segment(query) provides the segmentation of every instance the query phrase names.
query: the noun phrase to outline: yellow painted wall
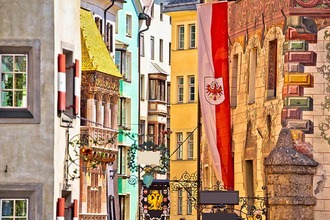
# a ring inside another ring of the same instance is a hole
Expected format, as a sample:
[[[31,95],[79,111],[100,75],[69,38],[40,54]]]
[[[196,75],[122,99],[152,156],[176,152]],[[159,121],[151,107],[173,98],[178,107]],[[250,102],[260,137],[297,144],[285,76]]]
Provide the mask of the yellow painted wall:
[[[197,140],[198,110],[197,100],[198,98],[197,69],[198,71],[197,49],[189,49],[189,25],[195,24],[197,29],[197,22],[196,11],[187,11],[185,12],[178,12],[170,13],[172,21],[172,49],[171,55],[172,59],[171,66],[171,117],[171,132],[170,153],[174,152],[177,147],[177,132],[183,132],[183,140],[186,139],[188,134],[194,130],[194,156],[192,160],[187,160],[188,145],[187,140],[183,145],[183,160],[177,160],[177,153],[175,153],[171,156],[170,167],[170,178],[172,181],[175,177],[179,179],[185,171],[189,174],[194,174],[197,170]],[[178,220],[181,218],[188,220],[196,219],[196,211],[193,207],[193,211],[192,215],[187,215],[187,192],[183,190],[183,200],[182,215],[178,215],[178,196],[177,191],[171,191],[171,220]],[[184,25],[185,29],[185,45],[184,50],[178,50],[178,25]],[[177,77],[182,75],[184,78],[184,94],[183,103],[178,103],[178,86]],[[195,102],[189,102],[189,86],[188,77],[194,75],[195,77]]]

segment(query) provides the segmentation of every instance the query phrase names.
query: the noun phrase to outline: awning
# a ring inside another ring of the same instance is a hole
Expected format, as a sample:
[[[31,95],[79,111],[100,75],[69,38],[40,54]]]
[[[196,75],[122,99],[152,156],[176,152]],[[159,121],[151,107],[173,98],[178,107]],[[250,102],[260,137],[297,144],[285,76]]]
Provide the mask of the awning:
[[[88,11],[84,9],[80,9],[80,21],[81,37],[82,67],[82,71],[96,71],[111,75],[117,77],[123,77],[119,71],[110,55],[99,31],[94,21],[92,14]]]

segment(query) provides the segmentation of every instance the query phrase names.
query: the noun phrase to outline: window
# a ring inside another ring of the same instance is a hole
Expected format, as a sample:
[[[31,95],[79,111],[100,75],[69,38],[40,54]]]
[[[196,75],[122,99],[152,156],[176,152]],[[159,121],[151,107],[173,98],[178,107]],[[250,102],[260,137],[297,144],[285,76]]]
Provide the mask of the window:
[[[144,35],[141,35],[140,38],[140,54],[143,58],[145,55],[145,49],[144,46],[145,48],[144,41]]]
[[[36,219],[42,219],[42,207],[43,199],[42,197],[43,187],[41,183],[28,183],[24,182],[19,184],[7,183],[0,183],[0,219],[16,220],[21,219],[19,220]]]
[[[131,52],[126,52],[126,72],[125,76],[127,81],[131,81],[131,65],[132,59]]]
[[[126,36],[131,37],[132,35],[132,16],[127,14],[126,15]]]
[[[178,77],[178,102],[181,103],[183,102],[183,90],[184,92],[183,83],[183,77]]]
[[[154,4],[153,2],[151,9],[151,13],[150,11],[151,15],[151,18],[154,18]]]
[[[163,41],[164,40],[160,39],[159,44],[159,61],[162,62],[163,62]]]
[[[142,134],[140,135],[139,136],[139,144],[143,144],[145,141],[145,135],[146,137],[145,132],[146,132],[145,128],[146,126],[146,122],[145,120],[141,120],[139,126],[139,134]]]
[[[141,79],[140,86],[141,86],[140,89],[140,93],[141,97],[140,97],[142,101],[145,100],[146,96],[145,80],[145,76],[146,75],[142,74],[141,75],[140,81]]]
[[[148,139],[147,137],[148,141],[154,142],[155,140],[155,128],[154,124],[149,124],[148,127]]]
[[[165,80],[155,79],[149,79],[149,100],[156,100],[165,101]]]
[[[185,26],[182,25],[178,26],[178,49],[184,49],[184,27]]]
[[[106,37],[105,41],[106,39],[107,48],[109,52],[113,52],[113,25],[108,22],[107,21],[106,30]]]
[[[246,175],[246,196],[253,196],[254,194],[254,185],[253,168],[253,160],[247,160],[245,161]]]
[[[163,21],[163,3],[160,3],[160,21]]]
[[[125,198],[127,196],[123,195],[119,195],[119,212],[120,220],[125,220],[125,209],[126,205]]]
[[[193,76],[189,76],[189,102],[194,102],[195,100],[195,77]]]
[[[269,42],[269,50],[268,67],[267,86],[267,98],[272,98],[276,97],[277,78],[277,39],[276,39]]]
[[[171,65],[171,41],[169,44],[169,52],[168,50],[169,54],[168,56],[169,58],[169,65]]]
[[[194,134],[192,133],[188,133],[188,159],[191,159],[189,160],[193,159],[194,155]]]
[[[125,50],[116,50],[115,55],[115,63],[117,67],[123,76],[123,79],[126,81],[131,81],[131,52],[129,52]]]
[[[171,93],[170,92],[170,87],[171,89],[170,84],[170,82],[167,82],[167,105],[170,105],[170,95]]]
[[[0,199],[0,219],[8,219],[12,220],[21,219],[28,219],[28,200],[26,199]]]
[[[125,175],[127,174],[126,171],[127,157],[126,159],[127,152],[125,151],[127,151],[125,146],[117,146],[119,147],[118,158],[118,171],[117,169],[118,175]]]
[[[183,191],[184,190],[180,189],[178,191],[178,215],[182,215],[183,213]]]
[[[120,100],[120,102],[118,106],[119,108],[118,114],[119,120],[118,118],[119,126],[121,126],[123,128],[129,129],[130,128],[130,124],[131,108],[131,100],[127,98],[121,97]]]
[[[196,37],[195,32],[196,34],[195,29],[195,24],[193,24],[189,26],[189,30],[190,34],[189,33],[190,39],[190,46],[189,44],[190,48],[195,48],[196,46],[196,42],[195,35]]]
[[[187,188],[187,215],[192,215],[193,207],[193,201],[192,190],[191,188]]]
[[[118,21],[119,23],[118,18],[119,18],[117,13],[116,18],[115,29],[115,33],[118,34],[118,23],[119,25]]]
[[[150,38],[150,51],[151,59],[154,60],[154,38],[152,35]]]
[[[1,63],[0,70],[0,80],[1,84],[0,91],[0,123],[39,123],[40,119],[40,42],[37,40],[0,40],[0,59]]]
[[[65,94],[66,98],[66,106],[74,106],[74,87],[71,85],[75,85],[74,84],[75,75],[74,68],[66,68],[65,72],[66,82],[65,80],[66,86]],[[63,49],[63,53],[65,56],[65,63],[66,67],[72,66],[73,60],[73,53],[72,51]],[[67,115],[74,115],[74,108],[66,108],[65,112],[69,114]]]
[[[1,93],[0,100],[1,100],[0,104],[1,108],[27,108],[27,70],[28,58],[26,54],[4,54],[0,55],[1,59],[1,80],[0,95]]]
[[[164,133],[165,129],[165,124],[158,124],[158,142],[156,142],[156,144],[161,145],[161,144],[165,144],[164,135],[165,137]]]
[[[252,48],[250,52],[250,60],[249,77],[248,94],[248,100],[249,104],[250,104],[254,103],[255,99],[255,86],[257,66],[257,48]]]
[[[231,79],[230,96],[230,105],[231,107],[235,107],[237,106],[237,102],[238,86],[237,88],[238,82],[238,54],[235,54],[232,59],[232,74]]]
[[[102,18],[97,16],[95,16],[94,19],[97,27],[101,35],[102,35]]]
[[[178,159],[182,160],[183,158],[183,135],[180,131],[180,133],[177,133],[177,159]]]

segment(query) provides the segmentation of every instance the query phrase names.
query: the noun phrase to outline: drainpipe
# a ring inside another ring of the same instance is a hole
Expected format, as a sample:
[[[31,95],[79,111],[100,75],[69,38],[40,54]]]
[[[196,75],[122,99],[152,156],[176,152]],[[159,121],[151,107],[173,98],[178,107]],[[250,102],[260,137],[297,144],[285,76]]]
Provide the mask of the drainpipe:
[[[104,42],[106,42],[106,38],[108,33],[106,33],[107,29],[106,28],[106,18],[107,12],[114,4],[115,0],[111,0],[111,4],[104,10],[104,34],[105,32],[104,38]]]
[[[145,20],[146,22],[146,28],[139,31],[138,34],[138,132],[140,129],[140,113],[141,91],[141,63],[140,65],[141,57],[141,50],[140,46],[141,42],[140,43],[142,33],[148,30],[151,23],[151,17],[147,14],[143,11],[145,11],[145,6],[142,13],[139,13],[138,19],[141,20]],[[138,196],[140,199],[140,190],[141,186],[140,181],[140,168],[138,165]],[[138,212],[139,214],[138,219],[140,220],[141,218],[141,211],[139,207]],[[140,135],[138,135],[138,145],[140,140]]]

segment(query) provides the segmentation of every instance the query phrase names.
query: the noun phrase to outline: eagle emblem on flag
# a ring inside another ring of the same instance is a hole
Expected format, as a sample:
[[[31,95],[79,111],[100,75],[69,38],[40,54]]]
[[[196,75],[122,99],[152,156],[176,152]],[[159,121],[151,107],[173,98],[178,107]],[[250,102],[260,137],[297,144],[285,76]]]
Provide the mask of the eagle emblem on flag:
[[[208,102],[213,105],[217,105],[222,103],[225,99],[223,84],[223,80],[222,77],[218,78],[210,77],[205,77],[204,79],[205,97]]]

